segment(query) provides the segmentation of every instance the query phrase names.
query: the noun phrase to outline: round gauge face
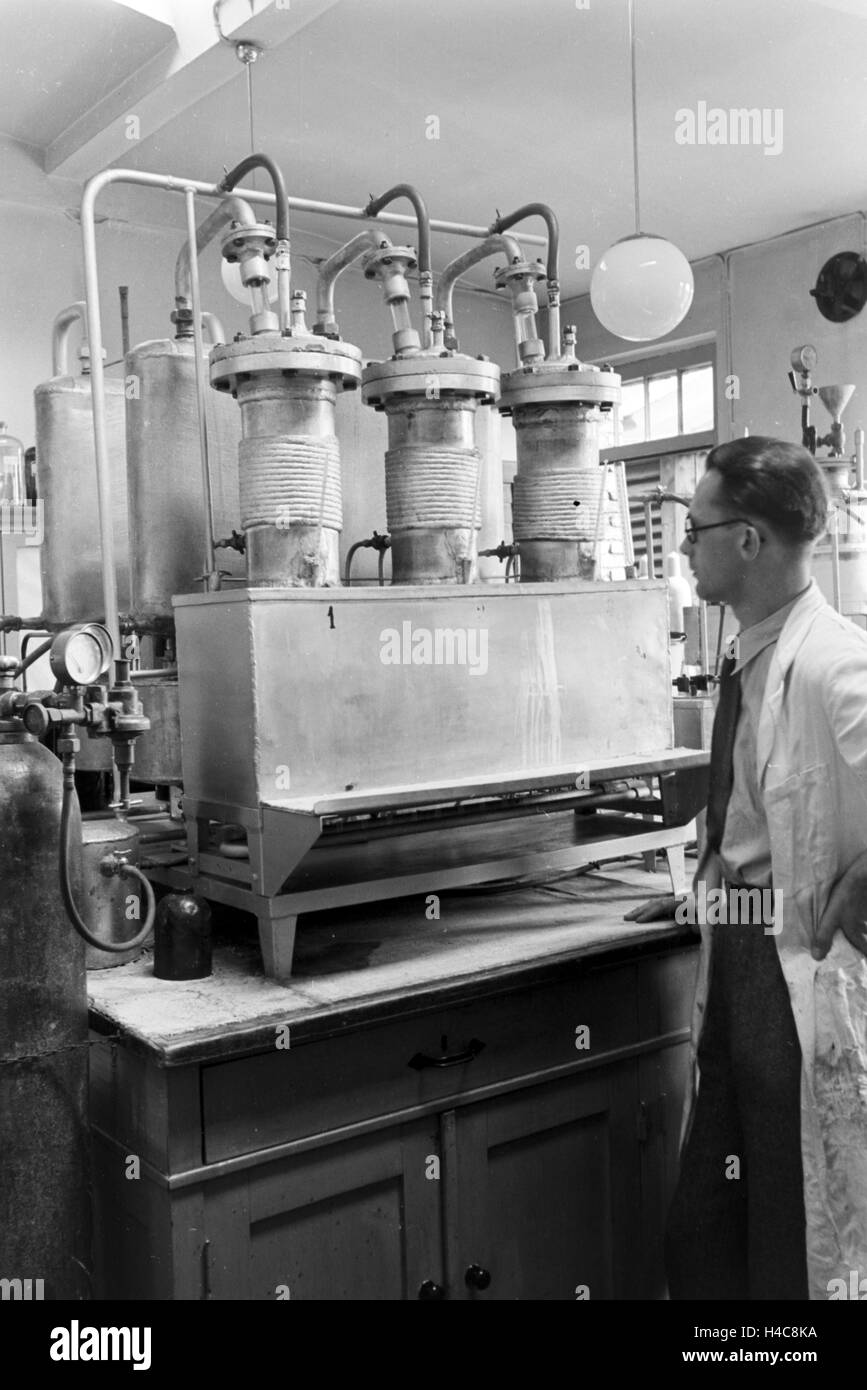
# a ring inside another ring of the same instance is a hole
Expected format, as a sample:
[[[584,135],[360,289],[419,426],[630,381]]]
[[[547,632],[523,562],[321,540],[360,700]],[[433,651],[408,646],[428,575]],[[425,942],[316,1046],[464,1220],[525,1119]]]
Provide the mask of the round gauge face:
[[[94,634],[83,631],[74,635],[67,645],[64,656],[65,663],[71,682],[78,685],[92,684],[101,672],[103,664],[103,651]]]
[[[817,350],[811,345],[807,344],[793,350],[791,361],[793,368],[809,374],[815,369],[817,362]]]
[[[112,648],[111,639],[107,630],[98,624],[89,624],[83,627],[60,633],[53,643],[50,655],[50,664],[55,675],[63,684],[76,685],[89,685],[95,683],[107,668]]]

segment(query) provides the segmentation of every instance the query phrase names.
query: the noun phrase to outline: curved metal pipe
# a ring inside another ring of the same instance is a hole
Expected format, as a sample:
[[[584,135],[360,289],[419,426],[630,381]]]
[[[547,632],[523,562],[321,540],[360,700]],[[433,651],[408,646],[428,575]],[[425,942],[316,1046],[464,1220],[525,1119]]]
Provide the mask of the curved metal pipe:
[[[239,196],[233,194],[228,196],[206,217],[197,230],[196,241],[196,250],[199,254],[213,239],[219,231],[233,220],[247,226],[256,224],[257,218],[249,203]],[[189,240],[185,239],[178,254],[175,269],[175,300],[177,308],[189,308],[191,304],[190,271],[190,249]]]
[[[498,217],[489,229],[493,233],[506,231],[517,223],[531,216],[539,216],[544,220],[548,234],[546,273],[548,296],[548,356],[552,359],[559,356],[561,349],[559,263],[559,226],[557,218],[550,206],[542,203],[528,203],[505,217]]]
[[[201,311],[201,319],[203,331],[207,331],[212,345],[223,344],[227,342],[225,330],[221,320],[217,315],[206,311]]]
[[[545,221],[548,233],[548,241],[546,275],[549,280],[559,282],[559,224],[556,216],[550,207],[542,203],[528,203],[505,217],[498,217],[490,228],[490,233],[500,233],[508,230],[519,222],[531,216],[538,215]]]
[[[365,546],[370,542],[363,540],[352,544],[347,554],[344,569],[344,584],[347,588],[351,586],[351,572],[353,559],[358,550]]]
[[[415,212],[418,234],[418,261],[422,323],[422,344],[426,347],[430,345],[431,335],[430,316],[433,310],[433,283],[430,238],[430,220],[426,205],[419,191],[411,184],[402,183],[395,185],[377,198],[371,200],[365,209],[367,216],[376,216],[387,205],[400,197],[406,197],[411,203]]]
[[[435,312],[443,314],[445,330],[449,332],[454,329],[453,312],[453,294],[456,283],[471,267],[490,256],[501,253],[506,255],[510,263],[523,260],[523,254],[520,246],[516,239],[506,234],[497,233],[490,236],[455,259],[447,265],[438,281],[435,299]]]
[[[80,325],[83,347],[87,349],[87,329],[86,318],[87,306],[85,301],[77,301],[60,311],[55,317],[52,332],[52,376],[64,376],[68,374],[68,349],[71,330],[76,323]]]
[[[367,228],[341,247],[320,265],[317,283],[317,321],[314,327],[315,332],[322,333],[330,326],[336,327],[334,304],[334,294],[336,281],[340,274],[367,250],[391,244],[389,238],[371,228]]]
[[[276,278],[278,297],[278,319],[281,332],[291,327],[291,272],[289,226],[289,208],[285,184],[282,173],[275,161],[263,154],[255,153],[246,157],[228,173],[219,185],[219,190],[230,192],[244,175],[253,168],[260,167],[267,172],[273,184],[276,203],[275,225],[277,242],[275,256]]]
[[[267,172],[273,185],[276,202],[276,214],[275,227],[277,240],[289,240],[289,223],[287,193],[282,173],[275,161],[268,156],[260,153],[253,153],[242,160],[219,182],[218,189],[222,192],[231,192],[242,178],[252,169],[260,167]]]

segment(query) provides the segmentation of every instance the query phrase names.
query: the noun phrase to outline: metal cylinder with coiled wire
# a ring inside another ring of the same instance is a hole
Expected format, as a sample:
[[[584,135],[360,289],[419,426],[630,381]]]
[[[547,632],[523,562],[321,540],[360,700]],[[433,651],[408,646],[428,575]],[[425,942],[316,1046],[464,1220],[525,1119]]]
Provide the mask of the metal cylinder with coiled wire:
[[[476,534],[481,525],[480,498],[482,455],[476,444],[475,422],[478,405],[492,403],[498,391],[500,369],[483,358],[470,358],[453,352],[415,354],[367,366],[362,377],[364,402],[386,412],[389,444],[385,459],[387,524],[391,541],[392,583],[468,583],[475,577]]]
[[[513,485],[513,534],[520,556],[522,582],[539,582],[596,577],[596,553],[602,497],[602,479],[599,467],[600,410],[609,409],[620,400],[620,379],[613,371],[583,366],[572,354],[517,370],[504,377],[499,409],[513,418],[517,441],[517,470]]]
[[[335,420],[335,407],[338,391],[355,386],[361,374],[359,349],[345,343],[307,335],[288,337],[268,332],[214,349],[211,356],[211,383],[216,389],[230,391],[241,407],[242,435],[239,451],[241,525],[246,538],[247,582],[250,586],[315,587],[340,583],[338,543],[342,522],[341,470]]]

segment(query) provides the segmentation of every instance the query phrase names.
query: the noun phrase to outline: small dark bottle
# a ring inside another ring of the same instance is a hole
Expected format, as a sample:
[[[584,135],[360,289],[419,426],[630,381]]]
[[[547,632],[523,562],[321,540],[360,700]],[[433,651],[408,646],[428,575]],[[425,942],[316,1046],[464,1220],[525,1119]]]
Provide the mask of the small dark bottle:
[[[176,981],[204,978],[212,974],[211,913],[207,901],[191,893],[166,895],[158,904],[155,920],[154,974],[157,978]]]

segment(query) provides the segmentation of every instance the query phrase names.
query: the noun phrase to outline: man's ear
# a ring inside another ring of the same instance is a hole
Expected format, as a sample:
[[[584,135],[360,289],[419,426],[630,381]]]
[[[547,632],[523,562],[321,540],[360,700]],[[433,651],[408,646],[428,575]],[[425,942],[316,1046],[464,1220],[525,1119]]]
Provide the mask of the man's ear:
[[[747,528],[741,547],[745,558],[753,560],[757,557],[760,551],[762,543],[758,531],[751,524]]]

